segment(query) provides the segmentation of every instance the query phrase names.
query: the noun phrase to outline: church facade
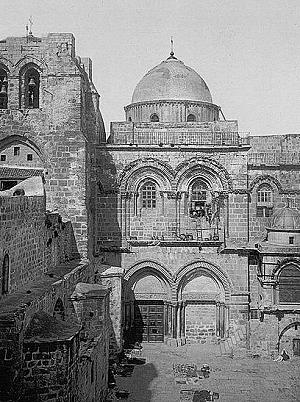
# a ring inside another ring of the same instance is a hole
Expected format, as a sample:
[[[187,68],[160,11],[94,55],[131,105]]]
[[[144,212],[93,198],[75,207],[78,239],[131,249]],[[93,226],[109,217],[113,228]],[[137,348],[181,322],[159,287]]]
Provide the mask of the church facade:
[[[285,345],[291,353],[299,353],[299,227],[300,180],[299,175],[299,135],[255,137],[239,132],[237,120],[225,120],[220,107],[214,104],[206,83],[195,71],[176,58],[172,51],[169,57],[147,73],[137,85],[132,95],[132,103],[125,107],[125,122],[111,122],[110,135],[106,143],[98,147],[98,162],[100,166],[98,187],[98,228],[97,247],[109,264],[120,264],[125,270],[123,325],[125,338],[154,342],[166,342],[177,345],[187,343],[225,342],[224,346],[242,344],[262,353],[275,353],[283,339],[287,339]],[[118,243],[120,254],[111,248]]]
[[[160,343],[164,342],[177,347],[186,343],[215,343],[221,353],[241,347],[256,354],[271,355],[284,347],[292,356],[300,354],[300,189],[299,165],[300,134],[292,134],[255,137],[239,132],[237,120],[226,120],[220,107],[214,103],[207,85],[198,73],[171,54],[167,59],[149,71],[135,87],[130,105],[125,106],[125,121],[111,123],[110,134],[106,136],[99,106],[99,95],[92,82],[92,61],[77,55],[73,34],[53,33],[40,39],[31,34],[21,38],[13,37],[0,41],[0,332],[0,377],[5,379],[0,388],[0,400],[94,401],[103,399],[107,393],[109,359],[113,359],[123,347],[136,341]]]

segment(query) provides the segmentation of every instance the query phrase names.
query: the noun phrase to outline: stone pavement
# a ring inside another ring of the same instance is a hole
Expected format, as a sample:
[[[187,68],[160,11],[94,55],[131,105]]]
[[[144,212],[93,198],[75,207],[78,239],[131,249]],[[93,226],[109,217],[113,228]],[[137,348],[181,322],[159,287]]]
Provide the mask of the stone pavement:
[[[175,348],[162,344],[150,344],[144,343],[142,356],[147,358],[147,364],[135,366],[132,377],[116,377],[118,388],[130,391],[128,402],[180,402],[180,390],[192,389],[197,390],[209,390],[219,393],[219,402],[261,402],[300,401],[300,358],[295,358],[285,362],[274,362],[270,359],[249,357],[245,353],[231,357],[221,356],[218,347],[213,345],[187,345]],[[174,382],[173,365],[183,363],[193,363],[200,367],[204,364],[208,364],[211,369],[209,378],[201,378],[195,385],[179,384]]]

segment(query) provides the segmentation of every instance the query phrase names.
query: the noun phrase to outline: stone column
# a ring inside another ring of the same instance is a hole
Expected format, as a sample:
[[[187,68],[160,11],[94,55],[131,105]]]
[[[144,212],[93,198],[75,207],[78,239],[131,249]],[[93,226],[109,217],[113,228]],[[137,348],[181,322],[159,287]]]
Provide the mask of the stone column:
[[[181,315],[181,343],[183,346],[186,342],[185,335],[185,316],[186,302],[184,301],[182,302]]]
[[[178,342],[180,340],[181,336],[181,312],[182,304],[183,303],[179,302],[177,304],[177,326],[176,331],[177,335],[176,337]]]
[[[176,338],[177,332],[176,334],[177,326],[177,303],[172,303],[172,338],[176,339]]]

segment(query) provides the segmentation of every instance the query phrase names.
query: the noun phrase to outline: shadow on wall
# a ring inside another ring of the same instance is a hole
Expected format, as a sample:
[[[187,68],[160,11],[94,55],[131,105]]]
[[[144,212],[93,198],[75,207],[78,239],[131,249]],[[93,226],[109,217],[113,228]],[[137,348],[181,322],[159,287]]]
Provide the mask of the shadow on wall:
[[[46,260],[47,258],[46,265],[48,268],[56,266],[61,263],[79,258],[80,256],[78,249],[72,224],[71,221],[63,222],[61,216],[57,213],[47,213],[45,221],[46,231]]]
[[[112,157],[104,146],[102,146],[97,155],[98,177],[102,180],[98,180],[97,197],[97,216],[96,239],[95,250],[97,255],[103,258],[103,263],[114,266],[121,267],[121,253],[125,251],[122,247],[121,218],[122,203],[126,203],[126,200],[119,195],[119,191],[117,183],[117,171]],[[118,205],[120,196],[121,205]],[[125,220],[123,224],[125,225]]]

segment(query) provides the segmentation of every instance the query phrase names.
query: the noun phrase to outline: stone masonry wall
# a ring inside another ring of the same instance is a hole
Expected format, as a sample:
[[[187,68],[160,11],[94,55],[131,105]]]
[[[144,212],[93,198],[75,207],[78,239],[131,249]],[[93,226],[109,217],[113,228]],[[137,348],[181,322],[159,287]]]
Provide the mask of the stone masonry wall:
[[[250,190],[250,200],[249,211],[250,221],[249,225],[250,237],[255,239],[264,236],[266,227],[270,225],[272,217],[258,217],[256,212],[257,196],[257,190],[260,184],[267,184],[272,188],[273,194],[273,214],[277,210],[285,206],[289,203],[290,207],[300,209],[300,186],[299,163],[300,134],[289,134],[287,135],[276,135],[270,136],[250,137],[251,148],[248,155],[249,182]]]
[[[209,339],[216,335],[216,306],[209,304],[188,304],[186,308],[185,336],[188,343],[205,343]]]
[[[213,183],[220,181],[220,168],[224,175],[223,184],[219,184],[219,191],[224,186],[229,194],[229,199],[225,203],[221,212],[222,234],[224,225],[231,238],[236,240],[247,241],[247,200],[247,188],[246,151],[213,152],[201,151],[194,149],[188,150],[149,148],[122,148],[114,147],[109,145],[98,149],[97,160],[97,170],[102,189],[98,193],[98,222],[105,220],[105,225],[98,225],[99,230],[97,236],[98,242],[109,240],[116,241],[116,236],[119,236],[119,240],[134,237],[151,240],[152,237],[176,237],[176,232],[183,230],[188,232],[193,223],[189,221],[188,213],[184,205],[184,195],[180,201],[176,195],[182,182],[193,177],[193,168],[179,176],[178,170],[190,165],[195,161],[194,171],[208,175],[205,164],[211,169],[215,169]],[[150,178],[157,182],[157,207],[152,211],[143,209],[139,192],[138,182]],[[132,180],[125,175],[132,169]],[[197,166],[197,159],[207,161],[201,164]],[[120,184],[122,188],[118,193],[117,188]],[[113,188],[114,194],[107,195]],[[140,165],[140,174],[136,169]],[[125,188],[127,193],[121,193]]]
[[[24,287],[27,283],[34,280],[44,274],[46,268],[44,255],[45,243],[45,198],[40,196],[28,197],[0,197],[0,204],[1,208],[0,217],[1,221],[0,230],[0,256],[1,265],[6,253],[9,257],[10,274],[9,277],[9,293],[13,292]]]
[[[0,43],[0,56],[5,57],[1,60],[8,72],[9,89],[8,94],[8,110],[0,111],[0,152],[4,151],[10,147],[27,144],[35,150],[40,159],[39,165],[43,166],[45,171],[47,199],[47,209],[52,210],[58,210],[64,219],[72,222],[79,251],[86,256],[92,245],[88,237],[88,224],[89,230],[93,238],[94,226],[90,223],[89,215],[93,213],[93,193],[90,187],[93,180],[91,165],[93,158],[93,148],[103,134],[104,127],[98,107],[99,96],[91,81],[91,63],[84,59],[84,64],[79,57],[75,57],[75,40],[72,34],[50,34],[46,37],[40,38],[8,38]],[[24,109],[22,97],[22,77],[28,66],[34,66],[40,75],[39,109]],[[31,165],[27,159],[25,165],[35,166],[37,162],[35,157]],[[23,162],[18,159],[17,164]]]

